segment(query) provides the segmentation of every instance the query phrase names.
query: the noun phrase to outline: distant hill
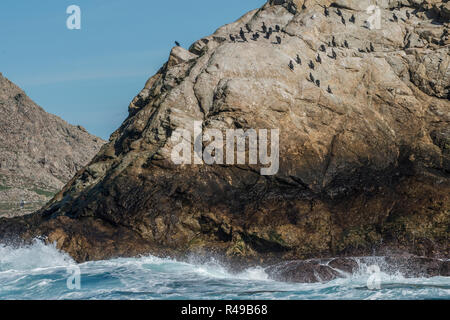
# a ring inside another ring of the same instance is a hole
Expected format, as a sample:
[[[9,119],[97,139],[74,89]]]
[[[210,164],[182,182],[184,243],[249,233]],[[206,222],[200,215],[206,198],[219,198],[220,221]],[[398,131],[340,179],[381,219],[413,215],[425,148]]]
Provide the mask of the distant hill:
[[[85,129],[79,126],[73,126],[56,116],[46,112],[32,101],[24,92],[0,73],[0,212],[0,216],[9,216],[28,213],[40,208],[44,204],[72,178],[77,171],[89,162],[105,142],[101,139],[88,133]],[[24,202],[23,209],[19,203]]]

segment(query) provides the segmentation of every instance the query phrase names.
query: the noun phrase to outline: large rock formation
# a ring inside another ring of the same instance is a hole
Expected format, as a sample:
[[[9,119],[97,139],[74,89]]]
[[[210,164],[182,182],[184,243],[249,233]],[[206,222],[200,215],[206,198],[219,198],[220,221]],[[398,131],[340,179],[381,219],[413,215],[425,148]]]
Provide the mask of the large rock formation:
[[[87,164],[100,149],[104,141],[88,133],[84,128],[70,125],[58,117],[47,113],[33,102],[23,91],[0,74],[0,212],[0,216],[8,216],[21,215],[38,210],[56,194],[81,168]],[[22,209],[20,207],[21,200],[25,202]]]
[[[4,220],[0,223],[0,233],[5,240],[18,235],[25,240],[42,235],[80,261],[146,253],[178,255],[202,252],[223,255],[233,260],[262,262],[323,257],[398,252],[437,257],[449,257],[450,179],[449,25],[447,1],[379,1],[381,29],[368,27],[374,13],[365,11],[370,1],[335,0],[297,1],[271,0],[260,9],[249,12],[237,21],[220,28],[212,35],[194,43],[188,51],[178,47],[174,48],[167,63],[148,82],[129,107],[129,116],[100,153],[41,211],[24,218]],[[279,171],[273,176],[260,174],[261,165],[175,165],[170,156],[177,142],[172,139],[179,128],[193,131],[194,121],[203,121],[203,128],[280,129],[279,146],[280,162]],[[254,41],[251,34],[245,33],[246,40],[231,41],[228,34],[238,35],[241,28],[260,32],[263,24],[275,30],[277,24],[282,28],[267,39],[262,35]],[[325,17],[324,7],[334,4]],[[342,11],[345,21],[335,12]],[[321,83],[311,81],[310,74]],[[302,63],[295,62],[298,53]],[[319,51],[324,44],[326,52]]]

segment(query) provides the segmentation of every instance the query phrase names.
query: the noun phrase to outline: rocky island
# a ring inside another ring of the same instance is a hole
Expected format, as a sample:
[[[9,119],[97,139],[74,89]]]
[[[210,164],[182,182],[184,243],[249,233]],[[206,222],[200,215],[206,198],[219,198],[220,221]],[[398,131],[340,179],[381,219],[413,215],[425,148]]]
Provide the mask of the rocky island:
[[[151,253],[160,256],[184,257],[190,254],[207,254],[242,263],[274,264],[284,261],[370,255],[415,255],[436,259],[449,258],[450,184],[450,39],[449,35],[450,5],[448,1],[416,0],[380,1],[369,11],[372,1],[332,0],[270,0],[262,8],[251,11],[235,22],[220,28],[213,34],[197,41],[188,50],[175,46],[166,64],[150,79],[129,106],[129,116],[92,161],[85,167],[41,210],[25,217],[0,220],[0,238],[4,241],[28,241],[39,236],[67,252],[78,262]],[[279,129],[279,169],[275,175],[260,175],[261,165],[175,165],[170,157],[175,143],[171,137],[177,129],[192,130],[194,122],[201,122],[204,129]],[[441,264],[435,268],[437,274],[448,274],[448,265]],[[337,265],[344,268],[355,263],[344,260]],[[305,270],[314,270],[316,261],[303,266]],[[369,23],[379,16],[380,29]]]
[[[101,139],[88,133],[83,127],[70,125],[59,117],[46,112],[29,98],[26,93],[0,73],[0,217],[5,216],[10,217],[30,213],[38,210],[46,203],[82,168],[91,160],[105,142]]]

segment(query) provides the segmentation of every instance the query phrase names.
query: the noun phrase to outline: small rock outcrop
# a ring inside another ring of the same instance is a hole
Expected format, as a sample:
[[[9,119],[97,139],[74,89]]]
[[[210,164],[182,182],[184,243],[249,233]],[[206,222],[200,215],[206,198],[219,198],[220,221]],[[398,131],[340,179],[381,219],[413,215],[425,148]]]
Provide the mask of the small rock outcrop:
[[[289,282],[307,283],[326,282],[340,278],[349,277],[356,274],[363,275],[370,275],[375,271],[391,275],[400,275],[407,278],[432,277],[440,276],[445,277],[450,277],[450,261],[430,258],[404,255],[393,255],[386,257],[371,257],[349,258],[322,259],[282,262],[264,269],[272,279],[280,281]]]
[[[47,202],[84,166],[91,160],[105,142],[89,133],[83,128],[79,126],[72,126],[56,116],[47,113],[33,102],[21,89],[0,74],[0,212],[0,216],[10,216],[23,215],[38,210]]]
[[[380,29],[371,24],[373,12],[366,11],[369,1],[335,0],[294,1],[270,0],[260,9],[251,11],[235,22],[220,28],[212,35],[195,42],[188,51],[178,46],[173,49],[168,62],[153,76],[129,106],[129,116],[88,166],[82,169],[44,209],[27,217],[0,221],[0,237],[6,240],[18,236],[26,240],[40,235],[81,261],[147,253],[178,256],[195,253],[224,255],[231,260],[260,263],[337,256],[384,254],[390,252],[407,252],[421,256],[449,257],[450,179],[449,22],[447,18],[448,1],[378,1]],[[176,165],[171,156],[176,144],[177,128],[192,132],[196,122],[202,122],[202,129],[279,129],[279,169],[275,175],[261,175],[263,164],[226,165],[218,164]],[[311,270],[320,269],[321,279],[330,279],[335,273],[328,268],[309,264],[302,267]]]

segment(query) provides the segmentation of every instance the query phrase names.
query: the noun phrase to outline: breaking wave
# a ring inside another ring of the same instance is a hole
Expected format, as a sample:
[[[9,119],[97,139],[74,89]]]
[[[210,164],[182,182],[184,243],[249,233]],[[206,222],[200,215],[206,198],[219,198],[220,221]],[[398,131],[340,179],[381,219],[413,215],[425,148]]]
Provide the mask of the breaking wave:
[[[284,283],[271,280],[262,267],[250,268],[238,273],[232,273],[214,259],[204,262],[197,262],[193,259],[188,262],[181,262],[170,259],[147,256],[136,258],[122,258],[77,264],[66,254],[59,251],[52,245],[46,245],[36,240],[32,245],[16,248],[0,245],[0,299],[450,299],[450,278],[444,277],[406,279],[400,272],[379,273],[380,289],[370,290],[367,286],[370,274],[367,270],[370,266],[365,258],[365,263],[360,262],[359,273],[325,283],[306,284]],[[68,282],[75,268],[80,271],[80,289],[69,289]],[[373,265],[384,263],[383,258],[373,257]]]

